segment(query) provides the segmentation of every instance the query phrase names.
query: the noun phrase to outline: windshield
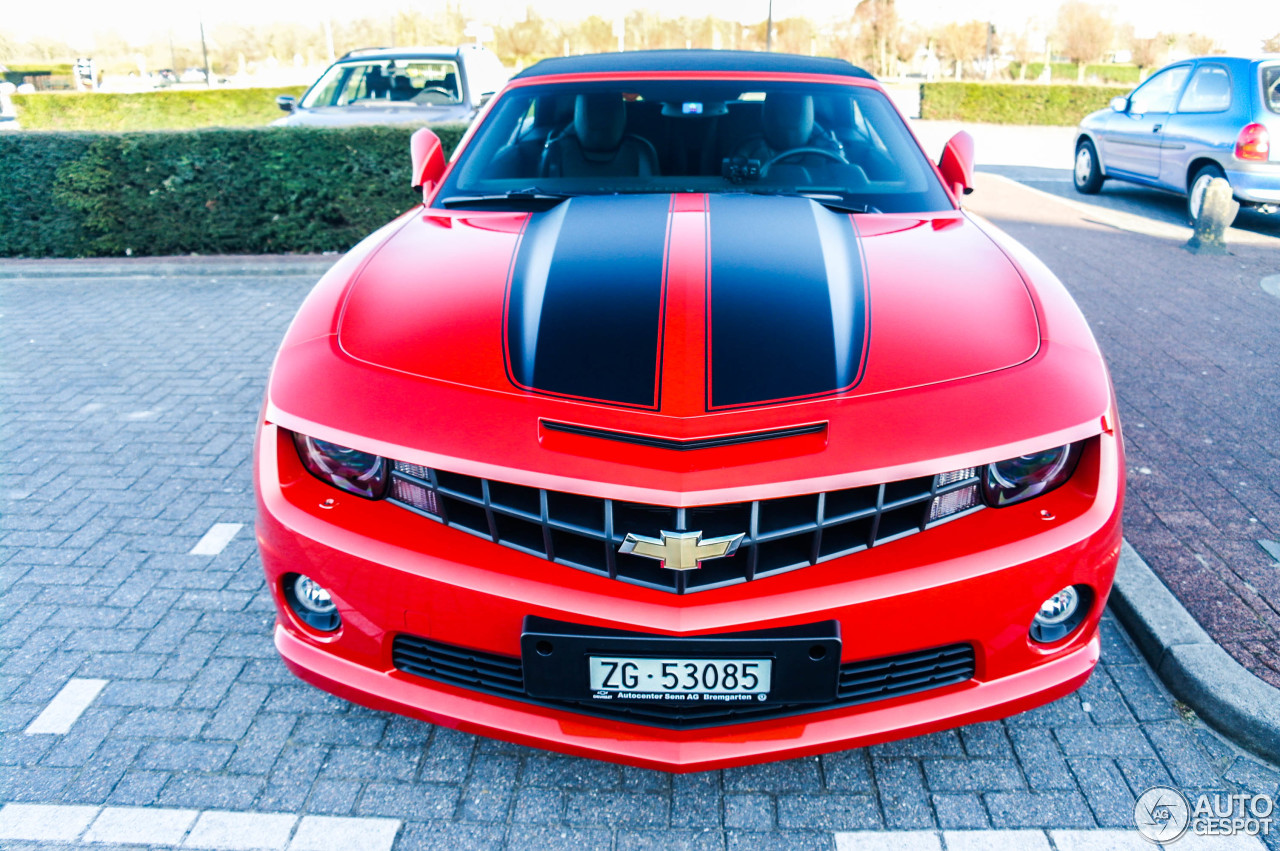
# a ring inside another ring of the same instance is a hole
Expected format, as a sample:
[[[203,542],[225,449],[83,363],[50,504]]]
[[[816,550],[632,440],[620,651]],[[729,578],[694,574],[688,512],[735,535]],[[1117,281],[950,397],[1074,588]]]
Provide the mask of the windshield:
[[[872,212],[934,212],[954,209],[933,170],[897,112],[880,91],[861,86],[763,81],[683,80],[640,80],[537,85],[518,88],[504,93],[450,173],[435,202],[436,206],[463,207],[504,205],[516,209],[533,201],[580,194],[718,192],[807,195],[822,202]]]
[[[342,63],[331,67],[306,95],[302,103],[305,108],[340,106],[360,107],[364,106],[384,108],[399,105],[407,107],[453,105],[461,102],[456,63],[446,60],[424,59],[396,59],[375,61]]]

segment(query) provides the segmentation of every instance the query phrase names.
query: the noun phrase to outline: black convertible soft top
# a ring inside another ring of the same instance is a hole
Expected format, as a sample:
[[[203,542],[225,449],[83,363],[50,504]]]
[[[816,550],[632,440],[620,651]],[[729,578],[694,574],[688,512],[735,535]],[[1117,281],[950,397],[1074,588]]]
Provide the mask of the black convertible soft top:
[[[790,54],[723,50],[651,50],[564,57],[545,59],[516,74],[514,79],[564,74],[625,73],[663,71],[722,71],[819,74],[871,78],[871,74],[845,60],[825,57],[813,57]]]

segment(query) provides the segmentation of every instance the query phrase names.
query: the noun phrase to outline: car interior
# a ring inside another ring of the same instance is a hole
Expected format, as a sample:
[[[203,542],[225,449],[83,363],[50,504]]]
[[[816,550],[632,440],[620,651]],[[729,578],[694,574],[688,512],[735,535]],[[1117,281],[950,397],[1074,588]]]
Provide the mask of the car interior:
[[[638,84],[636,89],[569,84],[532,87],[505,95],[454,171],[454,190],[487,194],[536,189],[543,192],[707,191],[832,192],[843,198],[851,194],[930,195],[931,170],[901,119],[878,90],[849,87],[745,84],[701,85],[683,80],[681,85]],[[934,196],[901,203],[940,210],[946,199]]]
[[[461,99],[455,67],[452,63],[409,63],[401,61],[353,65],[337,96],[337,105],[370,106],[384,106],[388,103],[443,105],[460,103]]]
[[[729,177],[771,164],[770,172],[808,181],[815,172],[839,170],[845,180],[893,180],[899,170],[864,121],[860,123],[849,100],[779,92],[751,100],[676,103],[629,100],[623,92],[535,97],[528,116],[489,163],[488,178],[578,177],[583,176],[643,177],[657,175],[714,176]]]

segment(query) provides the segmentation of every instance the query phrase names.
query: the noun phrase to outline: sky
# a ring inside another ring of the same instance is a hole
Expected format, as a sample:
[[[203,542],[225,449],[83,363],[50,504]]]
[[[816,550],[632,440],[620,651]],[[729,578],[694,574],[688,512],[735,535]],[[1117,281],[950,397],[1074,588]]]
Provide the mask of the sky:
[[[372,16],[413,9],[429,13],[442,7],[445,0],[363,0],[358,5],[334,0],[219,0],[215,3],[187,4],[153,0],[59,0],[55,3],[7,1],[0,17],[0,28],[22,39],[37,35],[62,39],[76,45],[90,46],[93,32],[114,29],[127,37],[143,40],[172,26],[176,33],[197,29],[201,14],[207,27],[230,22],[296,21],[314,27],[326,10],[335,17]],[[1132,22],[1140,35],[1154,35],[1157,31],[1196,32],[1215,37],[1228,52],[1256,53],[1259,39],[1280,32],[1280,2],[1266,0],[1140,0],[1100,0],[1118,22]],[[1054,0],[896,0],[900,17],[926,26],[956,20],[987,19],[1009,32],[1020,32],[1029,20],[1038,21],[1042,28],[1051,28],[1059,2]],[[467,15],[488,24],[508,23],[523,16],[526,5],[536,9],[542,17],[576,19],[591,14],[608,14],[600,5],[579,0],[455,0]],[[714,16],[751,22],[764,20],[770,0],[615,0],[610,9],[646,8],[667,16]],[[818,21],[850,15],[857,0],[773,0],[773,17],[806,16]]]

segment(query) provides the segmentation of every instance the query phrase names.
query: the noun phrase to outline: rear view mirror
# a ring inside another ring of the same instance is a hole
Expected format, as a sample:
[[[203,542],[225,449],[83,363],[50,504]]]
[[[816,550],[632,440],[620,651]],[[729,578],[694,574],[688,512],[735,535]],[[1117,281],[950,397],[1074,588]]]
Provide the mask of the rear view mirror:
[[[445,167],[442,145],[437,135],[428,128],[423,127],[413,133],[410,139],[411,159],[411,184],[413,188],[422,190],[424,201],[428,198],[443,175]]]
[[[974,145],[972,137],[966,131],[960,131],[947,142],[939,163],[939,169],[946,184],[957,200],[973,191]]]
[[[1111,110],[1121,113],[1127,112],[1129,105],[1129,101],[1127,97],[1123,96],[1117,96],[1110,101]]]
[[[283,111],[293,113],[296,107],[296,100],[294,96],[290,95],[281,95],[276,98],[277,106]]]

